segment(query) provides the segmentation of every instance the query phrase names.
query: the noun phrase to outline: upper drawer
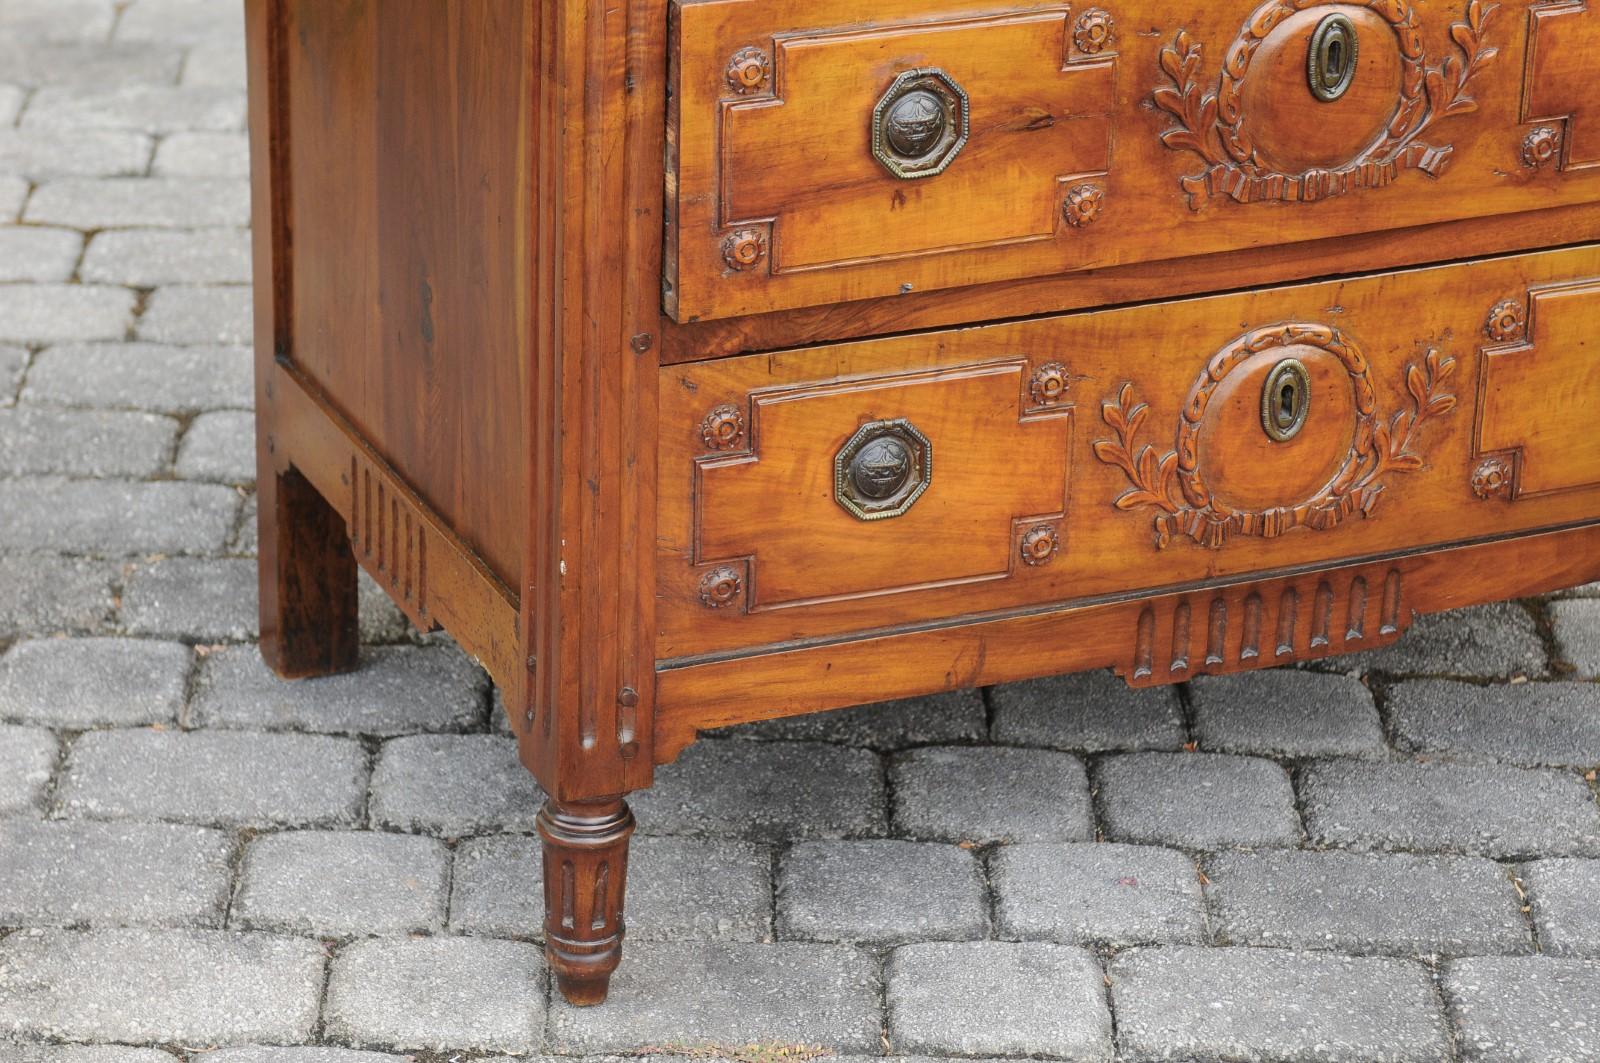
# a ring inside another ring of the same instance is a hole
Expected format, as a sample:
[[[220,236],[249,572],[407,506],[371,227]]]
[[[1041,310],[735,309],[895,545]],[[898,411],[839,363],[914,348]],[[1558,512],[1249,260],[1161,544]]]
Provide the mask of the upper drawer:
[[[1589,117],[1600,36],[1600,5],[1578,0],[1370,0],[1366,3],[1290,0],[1177,5],[1161,0],[1105,0],[1102,6],[1019,4],[987,8],[944,0],[884,0],[865,21],[858,3],[832,0],[680,0],[674,6],[665,304],[678,321],[715,318],[1517,212],[1600,199],[1600,117]]]

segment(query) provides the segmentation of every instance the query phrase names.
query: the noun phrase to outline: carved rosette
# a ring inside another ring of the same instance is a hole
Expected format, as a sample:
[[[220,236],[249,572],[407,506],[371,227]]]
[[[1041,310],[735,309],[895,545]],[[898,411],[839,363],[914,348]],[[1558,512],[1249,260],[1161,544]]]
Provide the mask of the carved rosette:
[[[1027,565],[1035,567],[1048,565],[1060,550],[1060,539],[1058,530],[1052,524],[1042,524],[1032,528],[1022,536],[1020,544],[1020,555]]]
[[[1526,333],[1527,310],[1522,300],[1508,299],[1496,305],[1491,311],[1485,326],[1485,333],[1494,343],[1505,344],[1517,342],[1523,339]]]
[[[1511,500],[1513,493],[1515,472],[1513,463],[1508,457],[1497,455],[1485,458],[1472,473],[1471,486],[1474,493],[1480,500]]]
[[[1078,50],[1085,54],[1098,55],[1112,44],[1115,32],[1115,24],[1111,15],[1101,8],[1088,8],[1077,20],[1074,27],[1074,42]]]
[[[1542,126],[1529,133],[1523,143],[1521,153],[1522,160],[1525,166],[1531,169],[1538,169],[1558,159],[1562,148],[1562,131],[1554,126]]]
[[[719,609],[735,604],[740,600],[743,590],[742,576],[736,568],[724,565],[711,570],[701,578],[699,590],[702,603],[708,608]]]
[[[1161,135],[1163,143],[1173,150],[1193,152],[1206,164],[1202,172],[1180,179],[1192,209],[1199,210],[1220,194],[1242,204],[1265,201],[1311,202],[1390,184],[1409,169],[1437,178],[1449,163],[1453,145],[1431,145],[1422,138],[1444,119],[1476,111],[1479,103],[1468,93],[1475,78],[1500,51],[1483,43],[1488,23],[1498,5],[1490,0],[1469,0],[1463,21],[1450,26],[1450,37],[1460,54],[1432,64],[1427,56],[1415,8],[1409,0],[1266,0],[1246,21],[1238,37],[1226,50],[1216,91],[1206,93],[1201,76],[1203,46],[1183,30],[1161,54],[1160,65],[1171,85],[1156,88],[1152,102],[1179,123]],[[1246,128],[1242,89],[1257,51],[1284,21],[1311,7],[1362,6],[1386,20],[1395,34],[1401,65],[1400,87],[1392,116],[1382,136],[1340,165],[1294,173],[1280,172],[1262,161],[1262,149]]]
[[[1029,384],[1029,392],[1032,403],[1037,407],[1053,407],[1064,401],[1070,386],[1068,371],[1062,363],[1053,361],[1040,366],[1034,371]]]
[[[1317,324],[1294,323],[1257,330],[1239,338],[1208,361],[1185,399],[1174,450],[1162,455],[1151,445],[1140,446],[1136,440],[1151,411],[1148,405],[1134,402],[1132,383],[1123,385],[1115,400],[1103,403],[1103,418],[1116,438],[1096,441],[1092,447],[1099,460],[1123,470],[1133,488],[1114,501],[1115,508],[1125,511],[1148,507],[1160,511],[1155,520],[1156,546],[1164,550],[1174,538],[1185,537],[1214,550],[1236,535],[1273,539],[1299,527],[1329,531],[1357,512],[1370,517],[1391,474],[1420,471],[1424,461],[1416,449],[1424,422],[1455,409],[1458,398],[1443,389],[1456,368],[1455,360],[1430,350],[1422,365],[1408,365],[1405,378],[1413,408],[1390,416],[1381,411],[1368,363],[1356,343],[1338,329]],[[1312,346],[1333,355],[1348,373],[1356,419],[1351,448],[1333,479],[1312,497],[1260,510],[1234,509],[1211,491],[1201,472],[1202,423],[1214,392],[1230,373],[1262,352],[1293,346]]]
[[[700,430],[702,439],[706,447],[714,451],[732,450],[741,446],[745,436],[745,421],[743,413],[738,406],[731,404],[722,404],[711,410],[701,423]]]
[[[735,53],[730,60],[726,73],[727,82],[734,92],[740,95],[750,95],[758,93],[766,89],[770,77],[771,63],[769,56],[763,49],[751,46],[742,48]]]
[[[722,246],[724,260],[732,270],[741,271],[751,269],[765,260],[768,252],[768,237],[763,229],[749,228],[734,231],[725,237]]]
[[[1082,228],[1094,224],[1102,216],[1105,200],[1105,191],[1101,186],[1091,183],[1086,183],[1074,187],[1067,192],[1063,205],[1063,215],[1066,222],[1075,228]]]

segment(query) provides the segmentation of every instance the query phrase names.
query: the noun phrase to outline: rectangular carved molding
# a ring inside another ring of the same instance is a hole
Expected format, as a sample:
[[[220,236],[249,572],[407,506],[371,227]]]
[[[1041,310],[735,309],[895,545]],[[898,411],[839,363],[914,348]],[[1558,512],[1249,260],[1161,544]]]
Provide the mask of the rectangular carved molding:
[[[419,629],[426,631],[436,627],[428,615],[427,580],[427,553],[429,537],[425,532],[425,519],[408,494],[398,487],[384,469],[357,453],[351,455],[349,477],[350,500],[349,535],[359,563],[388,591],[397,604]]]

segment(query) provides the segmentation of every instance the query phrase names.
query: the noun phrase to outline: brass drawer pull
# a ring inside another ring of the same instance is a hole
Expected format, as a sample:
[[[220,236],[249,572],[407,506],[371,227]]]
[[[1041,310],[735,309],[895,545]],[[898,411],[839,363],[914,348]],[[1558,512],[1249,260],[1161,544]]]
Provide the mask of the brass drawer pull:
[[[906,180],[930,177],[942,173],[966,145],[970,130],[969,100],[961,86],[942,70],[928,68],[908,71],[899,75],[876,105],[873,115],[872,148],[875,158],[895,177]]]
[[[1359,53],[1359,40],[1355,26],[1348,17],[1342,14],[1333,14],[1323,19],[1314,32],[1309,45],[1308,68],[1310,87],[1314,97],[1323,102],[1335,102],[1346,94],[1354,81]]]
[[[1301,361],[1290,358],[1278,363],[1267,377],[1262,393],[1262,422],[1267,435],[1276,442],[1288,442],[1297,436],[1304,427],[1309,414],[1311,398],[1311,382],[1309,372]]]
[[[897,517],[908,511],[932,482],[932,444],[910,421],[899,420],[871,422],[859,427],[835,458],[835,496],[840,505],[861,521],[874,521]]]

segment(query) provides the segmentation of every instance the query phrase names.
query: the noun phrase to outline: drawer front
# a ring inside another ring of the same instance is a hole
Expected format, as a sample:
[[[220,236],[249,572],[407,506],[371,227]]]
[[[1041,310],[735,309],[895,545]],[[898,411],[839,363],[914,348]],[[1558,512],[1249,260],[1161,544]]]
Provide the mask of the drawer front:
[[[1526,211],[1600,199],[1600,119],[1588,116],[1600,34],[1600,6],[1584,0],[1373,0],[1231,0],[1179,10],[1156,0],[1103,0],[1099,5],[1019,4],[982,8],[940,0],[880,3],[870,22],[841,0],[679,0],[674,9],[666,301],[677,321],[708,319]]]
[[[660,656],[681,659],[1165,589],[1600,520],[1600,449],[1592,445],[1600,401],[1600,244],[1582,248],[1364,278],[666,368],[661,372]]]

